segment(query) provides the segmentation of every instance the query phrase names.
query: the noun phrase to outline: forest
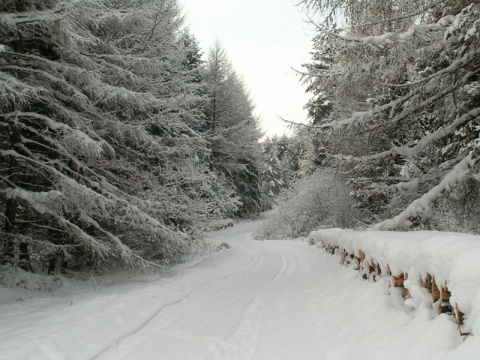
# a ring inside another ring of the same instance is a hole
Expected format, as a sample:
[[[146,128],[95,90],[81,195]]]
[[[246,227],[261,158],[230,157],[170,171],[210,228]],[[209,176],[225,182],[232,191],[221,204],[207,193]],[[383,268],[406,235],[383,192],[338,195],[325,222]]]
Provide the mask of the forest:
[[[254,214],[260,209],[259,174],[261,154],[259,121],[253,115],[252,100],[241,78],[232,67],[222,46],[216,43],[204,59],[195,38],[183,24],[183,16],[176,0],[89,1],[3,1],[0,7],[0,75],[1,119],[0,198],[2,218],[1,242],[3,262],[30,271],[55,274],[68,271],[83,271],[114,266],[159,267],[180,261],[183,255],[202,248],[202,234],[212,220]]]
[[[479,42],[480,6],[478,1],[433,1],[423,0],[387,1],[311,0],[302,2],[307,11],[307,19],[316,28],[311,60],[298,72],[311,97],[306,106],[310,121],[308,125],[292,124],[296,129],[295,136],[268,139],[264,147],[266,168],[263,175],[270,181],[264,184],[264,194],[277,196],[275,209],[257,234],[258,238],[281,238],[303,236],[316,229],[333,227],[384,230],[433,230],[478,233],[480,210],[479,139],[480,127],[480,69]]]
[[[397,1],[302,0],[305,16],[316,29],[310,61],[298,70],[299,81],[307,86],[309,123],[292,123],[293,135],[264,138],[250,92],[219,42],[205,52],[184,22],[184,15],[177,0],[4,0],[0,6],[0,255],[4,271],[15,268],[44,275],[145,267],[165,268],[204,248],[204,235],[213,221],[228,218],[266,218],[255,236],[259,239],[281,239],[305,236],[312,230],[331,227],[385,230],[434,230],[478,233],[480,229],[480,73],[480,3],[476,1],[401,0]]]

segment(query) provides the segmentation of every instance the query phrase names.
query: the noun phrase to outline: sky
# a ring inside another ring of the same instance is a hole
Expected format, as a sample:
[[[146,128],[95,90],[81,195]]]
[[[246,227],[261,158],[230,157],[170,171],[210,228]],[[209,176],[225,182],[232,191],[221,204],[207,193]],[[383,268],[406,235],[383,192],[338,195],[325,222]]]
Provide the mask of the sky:
[[[293,69],[301,70],[301,63],[309,62],[313,32],[306,22],[301,7],[295,5],[300,0],[181,0],[186,17],[186,22],[198,40],[206,56],[211,45],[218,40],[225,49],[234,68],[243,77],[256,105],[256,115],[260,118],[262,126],[267,136],[280,135],[287,132],[287,125],[280,117],[296,122],[306,122],[307,115],[303,107],[309,98]]]

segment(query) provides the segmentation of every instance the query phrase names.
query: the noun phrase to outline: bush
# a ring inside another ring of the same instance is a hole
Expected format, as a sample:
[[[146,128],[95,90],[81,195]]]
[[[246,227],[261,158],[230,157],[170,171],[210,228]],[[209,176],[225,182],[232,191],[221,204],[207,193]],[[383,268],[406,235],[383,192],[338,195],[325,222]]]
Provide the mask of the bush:
[[[353,208],[353,201],[349,194],[350,190],[345,184],[342,178],[330,169],[320,169],[308,177],[299,180],[281,194],[277,201],[277,206],[267,214],[267,218],[260,226],[254,236],[258,239],[284,239],[305,236],[314,229],[336,227],[349,228],[356,224],[356,220],[362,217],[360,211]]]

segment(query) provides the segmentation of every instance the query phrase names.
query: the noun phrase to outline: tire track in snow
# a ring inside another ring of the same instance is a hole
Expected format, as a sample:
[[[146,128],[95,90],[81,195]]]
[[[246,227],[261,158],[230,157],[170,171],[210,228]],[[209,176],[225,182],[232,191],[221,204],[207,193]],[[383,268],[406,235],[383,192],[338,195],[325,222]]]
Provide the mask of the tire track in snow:
[[[257,271],[265,261],[265,255],[250,250],[248,251],[254,255],[252,260],[246,265],[244,269],[238,272],[212,280],[193,289],[186,294],[179,298],[163,304],[151,315],[147,319],[134,329],[126,334],[112,341],[104,348],[94,355],[90,360],[97,360],[103,358],[105,355],[107,360],[111,354],[108,353],[113,352],[114,357],[111,359],[119,359],[115,356],[119,351],[126,352],[134,348],[150,334],[145,334],[142,336],[141,332],[151,324],[155,320],[167,309],[176,305],[185,304],[194,299],[194,294],[203,289],[216,284],[238,278],[240,279],[247,274]],[[182,312],[176,314],[167,322],[163,323],[163,328],[167,326],[184,313]],[[236,285],[228,282],[221,290]]]
[[[308,253],[296,246],[286,246],[285,250],[291,252],[291,261],[282,293],[272,305],[271,310],[258,345],[251,359],[296,359],[307,360],[322,359],[322,349],[317,327],[324,328],[324,320],[318,316],[319,309],[322,305],[322,297],[318,298],[317,295],[323,294],[323,285],[318,286],[318,282],[325,283],[326,278],[320,275],[324,266],[315,251]],[[295,316],[288,315],[294,308]],[[334,304],[328,311],[336,308]],[[319,345],[313,348],[312,344]]]
[[[236,359],[252,359],[255,352],[263,330],[265,326],[265,322],[271,310],[271,305],[278,293],[282,291],[281,287],[277,289],[271,287],[277,282],[276,281],[285,275],[290,276],[292,268],[296,268],[296,259],[288,256],[286,252],[275,249],[273,252],[280,254],[282,260],[282,264],[280,270],[263,284],[261,288],[243,310],[239,319],[230,332],[226,337],[216,342],[211,348],[209,352],[203,358],[203,360],[224,360],[232,356]],[[264,248],[266,246],[258,246]]]

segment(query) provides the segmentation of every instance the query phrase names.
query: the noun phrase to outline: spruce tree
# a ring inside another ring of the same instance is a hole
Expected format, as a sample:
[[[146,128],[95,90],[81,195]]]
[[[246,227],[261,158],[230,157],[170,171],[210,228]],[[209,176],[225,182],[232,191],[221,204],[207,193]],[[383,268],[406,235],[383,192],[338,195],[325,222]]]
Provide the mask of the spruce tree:
[[[209,101],[205,110],[208,126],[206,134],[211,150],[211,169],[222,175],[235,189],[241,203],[237,215],[242,216],[258,213],[261,206],[259,168],[261,161],[261,150],[259,142],[261,134],[257,120],[253,113],[254,109],[252,101],[241,78],[233,69],[224,50],[218,42],[210,50],[206,65],[205,78]]]

